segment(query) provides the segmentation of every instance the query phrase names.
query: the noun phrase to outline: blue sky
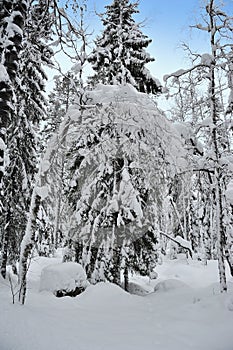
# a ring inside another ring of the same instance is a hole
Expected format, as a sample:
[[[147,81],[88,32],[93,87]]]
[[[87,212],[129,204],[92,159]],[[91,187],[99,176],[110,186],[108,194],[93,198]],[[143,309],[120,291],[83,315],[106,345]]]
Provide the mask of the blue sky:
[[[140,13],[134,17],[137,23],[146,20],[142,31],[150,37],[153,41],[147,51],[157,60],[149,65],[148,67],[153,75],[161,80],[165,74],[170,73],[178,69],[187,67],[188,61],[183,50],[181,48],[181,41],[189,44],[191,48],[202,53],[208,52],[209,46],[207,37],[203,32],[193,29],[191,30],[189,26],[194,24],[200,22],[200,14],[201,6],[205,5],[205,0],[141,0],[139,6]],[[112,0],[88,0],[90,12],[95,8],[97,12],[104,12],[104,6],[112,3]],[[90,27],[95,28],[95,33],[98,34],[98,30],[102,28],[101,24],[94,14],[89,15]],[[233,0],[225,0],[229,11],[233,14]]]

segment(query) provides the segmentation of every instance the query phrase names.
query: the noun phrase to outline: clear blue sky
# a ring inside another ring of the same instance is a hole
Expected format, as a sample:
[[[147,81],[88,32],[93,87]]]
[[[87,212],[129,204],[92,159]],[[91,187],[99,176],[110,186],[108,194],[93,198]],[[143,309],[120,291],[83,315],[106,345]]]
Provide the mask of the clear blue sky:
[[[142,31],[146,34],[153,40],[152,44],[148,47],[148,52],[157,60],[148,66],[152,74],[161,80],[165,74],[170,73],[178,69],[187,67],[188,63],[184,52],[181,48],[181,41],[188,43],[193,49],[203,53],[208,52],[209,44],[205,34],[199,30],[190,29],[190,25],[200,22],[201,7],[207,2],[204,0],[140,0],[139,9],[140,13],[134,17],[137,23],[146,20]],[[97,12],[104,12],[104,6],[112,3],[112,0],[88,0],[88,5],[90,12],[95,8]],[[102,28],[101,24],[94,14],[89,15],[90,27],[95,28],[95,33],[98,34],[98,30]],[[233,0],[224,0],[227,5],[227,13],[233,14]]]

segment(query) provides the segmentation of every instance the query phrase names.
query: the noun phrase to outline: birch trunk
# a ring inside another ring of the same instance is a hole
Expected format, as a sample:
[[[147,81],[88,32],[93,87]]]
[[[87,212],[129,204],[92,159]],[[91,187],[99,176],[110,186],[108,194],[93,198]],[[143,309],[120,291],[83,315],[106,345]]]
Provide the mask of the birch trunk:
[[[211,46],[213,60],[210,66],[210,98],[211,118],[214,126],[212,132],[212,141],[213,149],[215,156],[215,180],[216,186],[214,190],[215,191],[216,211],[216,223],[218,243],[218,266],[219,272],[220,288],[221,292],[227,291],[226,277],[225,270],[224,252],[225,244],[225,236],[223,218],[222,195],[221,183],[220,178],[221,177],[220,170],[220,157],[218,145],[218,114],[217,110],[216,89],[216,83],[215,70],[217,58],[217,46],[215,38],[217,31],[217,27],[215,21],[215,11],[214,0],[211,0],[208,7],[207,7],[210,20]]]

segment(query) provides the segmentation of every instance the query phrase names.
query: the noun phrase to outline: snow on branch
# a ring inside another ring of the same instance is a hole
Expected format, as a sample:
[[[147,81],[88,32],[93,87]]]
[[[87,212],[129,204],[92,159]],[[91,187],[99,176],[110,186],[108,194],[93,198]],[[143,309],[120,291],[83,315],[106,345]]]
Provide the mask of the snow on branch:
[[[191,24],[190,28],[195,28],[200,30],[209,32],[210,30],[209,26],[203,26],[203,25],[199,23],[200,24],[192,25]]]
[[[159,232],[160,234],[166,237],[177,244],[181,247],[187,250],[188,250],[189,253],[191,258],[193,257],[193,253],[192,249],[191,244],[190,242],[184,239],[180,236],[179,235],[175,237],[173,237],[170,235],[164,232],[160,231]]]
[[[214,60],[214,57],[211,55],[207,53],[205,53],[200,56],[201,58],[201,59],[200,63],[197,64],[192,66],[191,68],[185,69],[180,69],[170,74],[164,75],[163,79],[165,83],[168,79],[173,77],[174,78],[179,78],[201,67],[209,67],[213,64]]]

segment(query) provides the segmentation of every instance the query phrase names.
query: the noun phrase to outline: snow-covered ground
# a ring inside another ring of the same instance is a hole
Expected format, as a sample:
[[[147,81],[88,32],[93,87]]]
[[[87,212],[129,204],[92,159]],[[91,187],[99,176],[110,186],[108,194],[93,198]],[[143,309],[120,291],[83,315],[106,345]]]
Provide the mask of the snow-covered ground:
[[[149,292],[145,296],[131,295],[115,285],[108,283],[100,283],[94,286],[89,286],[85,292],[75,298],[66,297],[57,299],[51,292],[39,292],[40,276],[42,268],[52,263],[59,263],[61,258],[35,258],[31,266],[29,277],[29,289],[25,306],[17,303],[13,304],[8,282],[0,278],[0,350],[7,350],[173,350],[233,350],[233,280],[228,274],[228,282],[229,290],[227,294],[219,294],[217,263],[213,261],[209,262],[207,266],[203,266],[200,262],[188,261],[181,256],[179,260],[167,261],[157,267],[158,279],[150,281],[146,278],[134,276],[132,282],[141,286],[143,290]]]

